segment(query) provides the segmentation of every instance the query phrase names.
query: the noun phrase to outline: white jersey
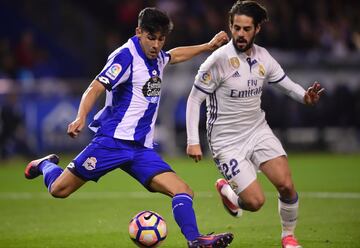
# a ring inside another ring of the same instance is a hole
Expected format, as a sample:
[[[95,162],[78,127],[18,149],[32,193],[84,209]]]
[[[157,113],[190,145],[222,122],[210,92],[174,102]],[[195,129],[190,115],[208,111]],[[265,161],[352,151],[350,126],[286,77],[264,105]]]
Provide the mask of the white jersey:
[[[106,100],[104,108],[95,116],[94,120],[89,127],[99,135],[107,136],[125,140],[132,140],[152,149],[153,143],[154,127],[157,115],[160,98],[161,85],[164,68],[170,60],[170,54],[163,51],[161,51],[156,59],[148,59],[145,55],[141,48],[138,37],[135,36],[130,39],[124,45],[117,49],[110,55],[104,68],[96,78],[100,82],[106,87]]]
[[[233,145],[244,143],[256,129],[261,128],[266,126],[265,114],[260,107],[263,88],[266,83],[279,83],[286,77],[284,71],[278,63],[268,52],[265,48],[258,46],[254,44],[252,49],[251,56],[236,51],[233,45],[232,40],[228,44],[215,51],[201,66],[195,79],[195,87],[208,95],[206,99],[207,107],[207,126],[209,143],[214,154],[225,151]]]

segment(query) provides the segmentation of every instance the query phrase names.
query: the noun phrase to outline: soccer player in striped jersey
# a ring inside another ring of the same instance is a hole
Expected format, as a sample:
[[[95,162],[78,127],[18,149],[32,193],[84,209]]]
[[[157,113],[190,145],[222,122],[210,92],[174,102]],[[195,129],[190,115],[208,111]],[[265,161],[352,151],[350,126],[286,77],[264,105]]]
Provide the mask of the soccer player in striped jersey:
[[[301,248],[294,235],[298,212],[298,195],[293,184],[286,154],[280,142],[273,133],[265,119],[265,114],[260,106],[263,87],[268,84],[279,89],[298,102],[311,105],[318,102],[320,94],[323,90],[318,82],[306,90],[286,76],[282,68],[266,49],[253,43],[261,28],[261,24],[267,20],[267,12],[265,8],[254,1],[237,1],[229,12],[229,25],[232,36],[232,40],[226,45],[213,52],[201,66],[195,79],[194,85],[188,99],[186,116],[188,141],[187,154],[197,162],[202,158],[198,129],[200,105],[206,98],[207,110],[207,128],[208,140],[215,163],[224,177],[216,182],[216,187],[220,195],[226,210],[234,216],[240,216],[243,210],[258,211],[264,203],[265,197],[256,176],[258,170],[262,171],[279,192],[279,211],[282,228],[282,248]]]
[[[159,192],[171,197],[173,214],[175,219],[187,241],[188,247],[226,247],[232,240],[234,236],[230,233],[207,235],[201,235],[198,229],[193,206],[193,191],[153,149],[153,143],[154,127],[158,111],[164,67],[168,64],[173,64],[185,61],[203,52],[215,50],[229,40],[227,34],[221,30],[210,42],[200,45],[175,48],[167,52],[162,50],[167,36],[172,29],[172,23],[166,14],[154,8],[145,8],[139,14],[136,34],[109,56],[106,64],[103,69],[94,79],[82,96],[76,119],[68,127],[68,134],[75,139],[83,129],[86,123],[86,117],[100,95],[106,91],[106,100],[104,108],[97,114],[89,127],[96,133],[90,144],[63,170],[58,166],[59,160],[58,156],[53,154],[30,162],[25,170],[25,178],[32,179],[42,174],[48,190],[53,197],[66,198],[89,180],[97,181],[107,173],[115,169],[120,168],[138,181],[151,192]]]

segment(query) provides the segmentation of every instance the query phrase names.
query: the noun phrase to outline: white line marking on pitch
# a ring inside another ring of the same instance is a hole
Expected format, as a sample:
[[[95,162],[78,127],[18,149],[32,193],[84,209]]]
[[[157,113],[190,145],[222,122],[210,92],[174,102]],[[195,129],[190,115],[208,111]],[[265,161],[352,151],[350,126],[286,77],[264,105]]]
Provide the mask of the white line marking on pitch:
[[[158,193],[156,194],[147,192],[143,192],[77,192],[73,194],[70,198],[75,200],[78,199],[111,199],[130,198],[139,199],[156,198],[167,197]],[[360,192],[299,192],[300,198],[337,199],[360,199]],[[45,192],[0,192],[0,200],[10,200],[45,199],[52,199],[49,193]],[[195,198],[208,198],[217,197],[216,192],[195,192]],[[266,192],[265,194],[269,197],[277,195],[277,192]]]

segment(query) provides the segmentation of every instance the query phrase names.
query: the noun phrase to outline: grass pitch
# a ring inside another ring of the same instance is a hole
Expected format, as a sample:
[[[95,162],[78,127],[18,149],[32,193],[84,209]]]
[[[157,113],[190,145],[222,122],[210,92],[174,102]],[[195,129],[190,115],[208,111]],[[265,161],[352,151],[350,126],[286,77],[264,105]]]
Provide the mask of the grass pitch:
[[[186,247],[186,243],[171,214],[171,199],[165,196],[148,192],[134,180],[120,170],[113,171],[96,183],[89,182],[68,199],[55,199],[48,195],[41,178],[30,181],[24,179],[23,172],[26,161],[17,159],[7,162],[0,162],[0,248],[7,248],[118,248],[135,247],[127,234],[128,222],[140,210],[152,210],[158,212],[166,219],[169,235],[161,247]],[[290,154],[289,158],[295,183],[300,197],[300,214],[296,234],[304,248],[360,248],[360,155],[306,154]],[[280,226],[277,211],[277,192],[260,173],[259,178],[266,193],[267,200],[261,211],[254,213],[246,213],[239,219],[233,218],[225,212],[214,188],[214,182],[220,175],[211,160],[205,160],[197,164],[186,158],[166,159],[182,178],[192,187],[196,194],[194,205],[200,230],[204,233],[229,231],[234,233],[235,237],[231,247],[250,247],[263,248],[280,247]],[[65,167],[72,157],[62,156],[61,166]]]

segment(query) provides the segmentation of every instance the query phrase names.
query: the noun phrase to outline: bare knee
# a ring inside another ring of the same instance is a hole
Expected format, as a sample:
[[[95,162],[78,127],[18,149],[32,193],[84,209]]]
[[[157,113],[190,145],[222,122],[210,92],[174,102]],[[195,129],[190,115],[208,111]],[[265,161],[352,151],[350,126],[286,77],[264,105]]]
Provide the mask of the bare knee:
[[[257,196],[259,197],[253,197],[244,201],[243,202],[243,208],[246,210],[253,212],[255,212],[261,209],[265,202],[265,197],[261,196]]]
[[[184,193],[189,195],[193,198],[194,197],[194,193],[192,189],[185,183],[181,185],[179,185],[179,186],[173,193],[173,195]]]
[[[55,185],[54,185],[50,188],[49,193],[55,198],[67,198],[71,193],[70,191],[66,190],[66,188],[55,187],[57,186]]]
[[[280,195],[282,198],[286,198],[290,199],[294,197],[296,194],[293,182],[291,182],[293,181],[288,179],[283,181],[279,184],[276,186]]]

